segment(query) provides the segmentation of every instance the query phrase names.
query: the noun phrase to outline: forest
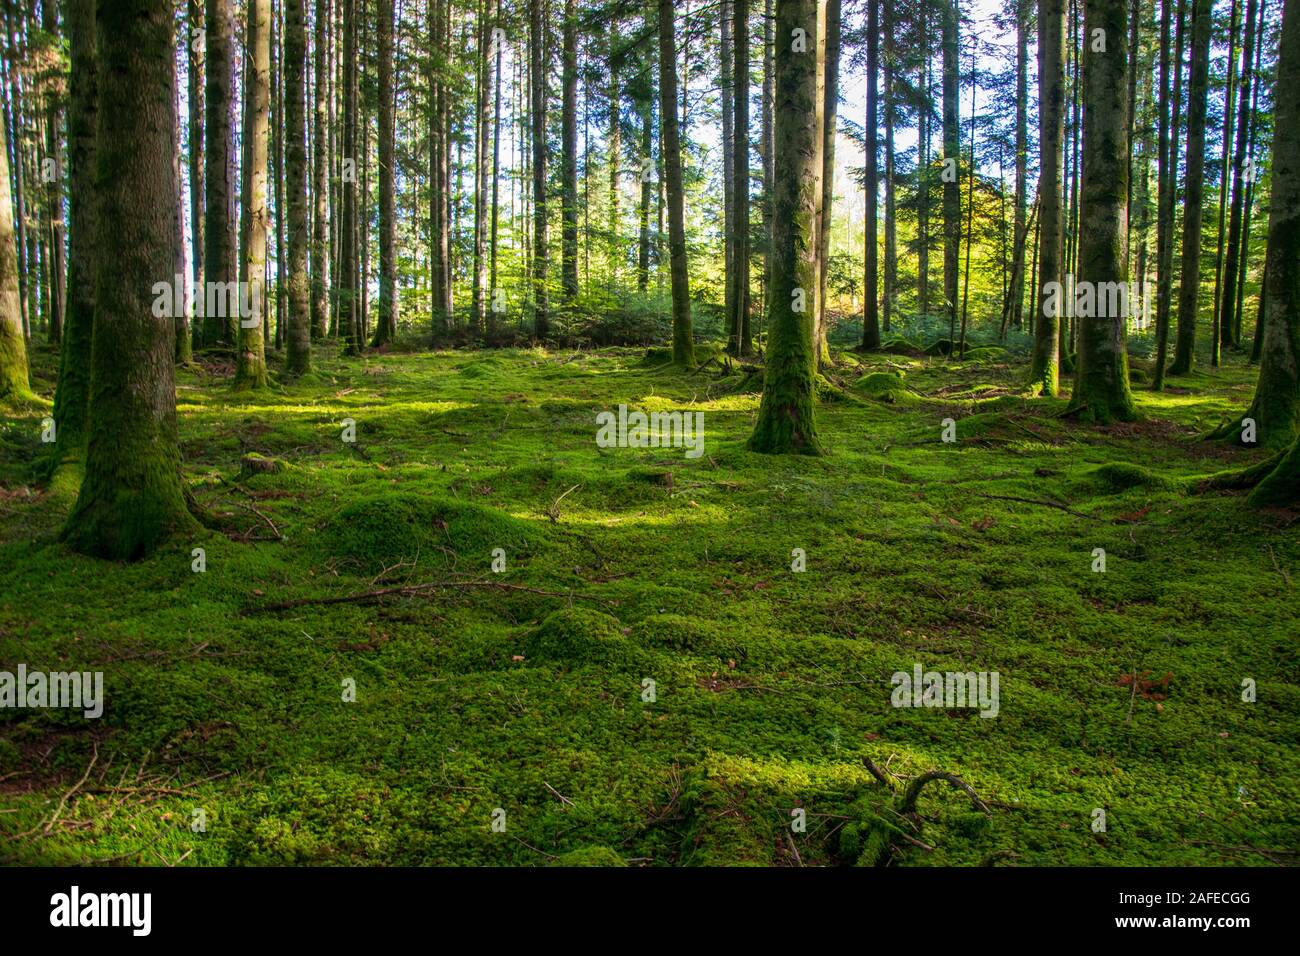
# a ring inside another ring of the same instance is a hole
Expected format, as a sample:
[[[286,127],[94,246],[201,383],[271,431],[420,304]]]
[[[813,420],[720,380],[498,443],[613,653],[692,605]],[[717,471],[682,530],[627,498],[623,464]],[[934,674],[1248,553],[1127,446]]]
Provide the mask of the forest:
[[[1300,705],[1295,606],[1300,537],[1300,0],[3,0],[0,78],[0,864],[27,866],[1285,866],[1297,863]]]

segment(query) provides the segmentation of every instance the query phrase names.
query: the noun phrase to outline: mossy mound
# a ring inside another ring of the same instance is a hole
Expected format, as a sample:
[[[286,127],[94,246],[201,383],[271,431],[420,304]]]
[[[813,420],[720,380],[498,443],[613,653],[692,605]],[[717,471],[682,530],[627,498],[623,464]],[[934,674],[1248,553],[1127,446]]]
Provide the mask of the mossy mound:
[[[1149,384],[1151,380],[1150,376],[1145,369],[1139,368],[1131,367],[1129,373],[1130,384],[1141,385]]]
[[[466,378],[475,379],[481,379],[493,377],[499,374],[508,365],[504,361],[494,356],[487,357],[471,362],[459,369],[459,375]]]
[[[1118,494],[1136,488],[1159,489],[1168,489],[1174,487],[1176,483],[1155,474],[1141,466],[1123,462],[1112,462],[1093,469],[1085,475],[1090,484],[1099,485],[1108,494]]]
[[[1023,438],[1027,437],[1024,432],[1020,431],[1011,424],[1004,414],[988,412],[961,417],[955,421],[958,440],[998,438],[1002,439]]]
[[[665,649],[677,651],[698,651],[716,647],[721,636],[717,627],[697,617],[670,613],[651,616],[633,626],[633,635],[642,643]]]
[[[522,651],[528,661],[545,661],[571,665],[628,663],[633,656],[633,648],[624,635],[620,622],[607,614],[581,607],[571,607],[552,613],[526,635],[522,643]]]
[[[951,340],[946,338],[941,338],[923,349],[924,354],[931,356],[946,356],[950,354],[952,350],[953,344]]]
[[[896,337],[881,343],[878,351],[890,354],[916,356],[925,354],[925,350],[918,344],[903,337]]]
[[[917,396],[906,388],[903,372],[895,371],[870,372],[852,385],[854,389],[872,399],[890,404],[912,404],[917,400]]]
[[[673,354],[671,349],[659,347],[648,348],[642,359],[641,365],[647,367],[658,367],[673,363]]]
[[[627,867],[625,860],[609,847],[601,846],[594,846],[573,850],[556,857],[549,865],[557,867]]]
[[[492,549],[500,547],[511,553],[530,550],[537,533],[523,521],[481,506],[406,493],[396,493],[362,498],[344,507],[323,532],[323,546],[333,557],[355,563],[368,572],[375,572],[403,561],[435,562],[448,558],[446,548],[463,558],[481,558],[484,563],[490,560]]]
[[[968,362],[989,363],[999,363],[1011,361],[1011,355],[1007,350],[1000,347],[979,347],[966,350],[963,360]]]

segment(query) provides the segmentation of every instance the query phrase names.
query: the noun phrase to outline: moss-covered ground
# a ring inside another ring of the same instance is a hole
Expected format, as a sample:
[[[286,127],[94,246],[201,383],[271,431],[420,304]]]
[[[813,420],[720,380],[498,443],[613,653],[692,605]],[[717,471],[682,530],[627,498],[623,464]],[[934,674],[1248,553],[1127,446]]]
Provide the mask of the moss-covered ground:
[[[0,710],[0,862],[18,863],[680,865],[1251,864],[1292,862],[1300,840],[1300,670],[1295,613],[1300,550],[1293,513],[1248,510],[1240,491],[1194,494],[1196,479],[1262,457],[1196,438],[1249,403],[1255,373],[1242,365],[1174,380],[1163,395],[1136,386],[1142,422],[1095,429],[1057,418],[1067,402],[1017,397],[1027,368],[995,349],[973,361],[838,354],[817,413],[825,457],[765,457],[745,450],[758,404],[754,377],[710,368],[688,373],[645,360],[643,350],[392,353],[345,361],[323,351],[317,382],[237,395],[216,367],[180,372],[178,400],[185,482],[220,526],[128,566],[77,556],[57,540],[77,482],[66,471],[41,484],[40,409],[0,419],[0,668],[103,671],[107,703],[98,721],[67,711]],[[641,411],[703,411],[705,453],[692,460],[679,448],[598,448],[595,414],[623,403]],[[1000,710],[894,708],[891,674],[924,670],[998,672]],[[915,817],[897,811],[909,779],[935,768],[961,776],[988,810],[939,780],[921,792]],[[37,390],[52,397],[53,355],[36,353]],[[276,604],[407,588],[366,602]]]

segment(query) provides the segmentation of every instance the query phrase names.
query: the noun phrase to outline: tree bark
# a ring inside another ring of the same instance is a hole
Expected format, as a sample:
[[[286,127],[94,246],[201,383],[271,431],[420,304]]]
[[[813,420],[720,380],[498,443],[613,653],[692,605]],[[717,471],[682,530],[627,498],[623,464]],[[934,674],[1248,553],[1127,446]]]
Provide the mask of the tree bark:
[[[95,307],[96,246],[95,137],[98,118],[97,65],[94,0],[67,0],[64,17],[71,61],[68,113],[69,239],[69,295],[54,406],[58,455],[65,460],[83,455],[88,425],[92,337]],[[0,176],[7,188],[8,176]]]
[[[1263,440],[1276,439],[1288,428],[1297,433],[1297,397],[1300,392],[1300,210],[1300,102],[1295,95],[1279,95],[1275,105],[1271,187],[1265,284],[1267,302],[1260,379],[1252,412],[1267,413],[1268,417],[1259,423]],[[1255,488],[1248,501],[1256,507],[1292,505],[1300,498],[1300,435],[1296,435],[1288,453],[1282,458],[1276,469]],[[1290,0],[1284,4],[1275,89],[1280,93],[1300,90],[1300,4]]]
[[[308,274],[308,250],[311,239],[308,221],[307,168],[307,120],[305,106],[305,88],[307,64],[305,0],[285,0],[284,113],[286,133],[285,156],[285,179],[287,196],[288,322],[286,369],[289,374],[299,376],[310,370],[311,358],[310,350],[312,321],[310,282]]]
[[[955,338],[956,328],[961,236],[961,201],[959,179],[960,157],[959,106],[958,17],[957,0],[944,0],[942,11],[942,57],[943,61],[942,98],[944,160],[943,185],[944,253],[944,284],[945,312],[948,318],[950,344]]]
[[[247,0],[247,62],[243,133],[244,147],[242,226],[243,254],[241,274],[247,293],[239,311],[239,344],[234,385],[238,389],[255,389],[267,386],[264,334],[266,302],[265,278],[268,224],[267,193],[270,84],[270,0]]]
[[[236,231],[237,224],[234,143],[234,20],[232,0],[206,0],[205,149],[204,276],[207,287],[200,290],[200,300],[203,304],[203,344],[209,346],[220,343],[235,345],[239,310],[230,308],[230,296],[227,292],[238,279]]]
[[[1244,194],[1246,189],[1245,170],[1252,109],[1252,63],[1254,56],[1255,28],[1258,0],[1248,0],[1240,90],[1240,107],[1236,132],[1235,150],[1232,165],[1232,191],[1222,285],[1219,297],[1220,322],[1224,345],[1236,344],[1240,319],[1236,292],[1238,284],[1240,255],[1242,244]],[[1225,126],[1225,155],[1227,148],[1228,131]]]
[[[534,338],[543,342],[550,334],[549,294],[548,283],[549,259],[548,245],[547,158],[546,124],[547,110],[547,66],[544,50],[546,29],[544,0],[530,0],[529,43],[531,62],[530,92],[531,100],[533,219],[532,283]]]
[[[562,205],[561,281],[566,310],[575,310],[579,293],[578,264],[577,115],[577,74],[578,70],[577,41],[578,24],[575,0],[565,0],[562,53]]]
[[[695,365],[684,219],[684,204],[681,149],[678,122],[677,73],[674,10],[673,0],[658,0],[658,28],[660,84],[661,149],[665,170],[665,181],[668,215],[673,331],[673,361],[682,367]]]
[[[1083,60],[1083,112],[1078,285],[1082,292],[1075,318],[1079,339],[1076,378],[1068,412],[1081,420],[1104,424],[1135,419],[1137,411],[1129,389],[1126,338],[1128,314],[1126,255],[1129,149],[1126,96],[1129,68],[1127,0],[1087,0],[1085,11],[1085,37]],[[1098,37],[1104,38],[1104,49],[1097,49]],[[1087,304],[1090,291],[1093,299],[1091,309]]]
[[[821,454],[814,413],[816,367],[814,314],[808,309],[817,278],[815,227],[820,201],[816,181],[821,172],[819,149],[817,65],[817,0],[775,0],[774,93],[774,150],[772,278],[764,384],[756,426],[748,444],[751,450],[763,453]]]
[[[378,97],[379,252],[380,256],[378,314],[372,344],[376,347],[392,342],[396,335],[399,309],[397,282],[396,193],[393,54],[393,0],[378,0],[378,69],[377,73]],[[477,248],[481,260],[481,242]],[[480,217],[476,217],[476,231]]]
[[[1053,287],[1059,292],[1062,275],[1062,260],[1064,242],[1062,189],[1063,163],[1061,152],[1064,135],[1064,73],[1065,13],[1063,0],[1038,0],[1039,37],[1038,60],[1040,160],[1038,270],[1034,346],[1031,369],[1031,381],[1044,395],[1054,397],[1059,393],[1059,351],[1060,295],[1052,296]]]
[[[866,64],[867,80],[866,113],[864,126],[865,158],[864,187],[865,193],[864,284],[863,290],[864,314],[862,348],[867,351],[879,349],[881,343],[879,319],[878,234],[878,142],[877,135],[879,112],[877,77],[879,66],[879,9],[881,0],[868,0],[867,21],[867,57]]]
[[[1191,371],[1195,362],[1196,323],[1200,294],[1200,257],[1201,251],[1205,137],[1212,0],[1192,0],[1192,47],[1189,68],[1186,176],[1183,204],[1184,226],[1175,354],[1169,374],[1185,374]]]
[[[116,253],[97,257],[90,421],[84,481],[63,535],[73,550],[109,559],[132,560],[148,555],[170,536],[195,530],[182,490],[175,410],[173,318],[154,314],[152,285],[174,270],[175,169],[169,159],[176,119],[172,8],[145,0],[98,0],[96,13],[99,60],[97,154],[98,246]],[[8,190],[8,176],[0,176],[0,190]],[[0,191],[0,210],[8,208]]]

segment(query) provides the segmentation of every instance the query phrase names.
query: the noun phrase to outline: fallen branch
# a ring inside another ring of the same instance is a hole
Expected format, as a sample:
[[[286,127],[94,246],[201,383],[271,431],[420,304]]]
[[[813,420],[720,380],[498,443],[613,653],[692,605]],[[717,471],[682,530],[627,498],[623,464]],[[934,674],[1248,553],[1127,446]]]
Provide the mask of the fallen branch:
[[[937,770],[932,770],[917,777],[911,782],[900,803],[899,808],[900,813],[914,813],[917,800],[926,784],[934,780],[944,780],[950,783],[954,788],[961,789],[969,795],[975,807],[983,813],[991,815],[989,809],[979,797],[972,787],[956,774]]]

